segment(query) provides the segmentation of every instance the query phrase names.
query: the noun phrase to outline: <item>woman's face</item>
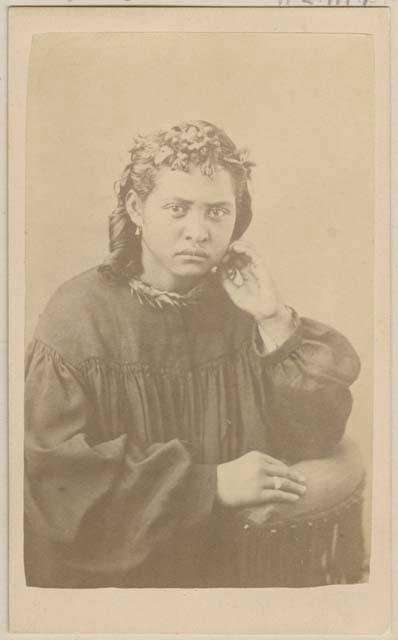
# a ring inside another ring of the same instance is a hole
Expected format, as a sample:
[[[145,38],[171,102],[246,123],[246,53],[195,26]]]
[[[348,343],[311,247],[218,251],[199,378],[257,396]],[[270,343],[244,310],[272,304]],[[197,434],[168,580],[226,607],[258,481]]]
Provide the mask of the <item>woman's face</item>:
[[[215,172],[212,178],[202,174],[200,167],[193,167],[188,173],[163,167],[159,170],[155,187],[143,203],[133,191],[127,196],[126,205],[135,223],[142,227],[142,250],[143,280],[159,288],[169,290],[183,290],[189,288],[221,261],[230,243],[236,220],[236,202],[233,178],[228,171],[220,167]]]

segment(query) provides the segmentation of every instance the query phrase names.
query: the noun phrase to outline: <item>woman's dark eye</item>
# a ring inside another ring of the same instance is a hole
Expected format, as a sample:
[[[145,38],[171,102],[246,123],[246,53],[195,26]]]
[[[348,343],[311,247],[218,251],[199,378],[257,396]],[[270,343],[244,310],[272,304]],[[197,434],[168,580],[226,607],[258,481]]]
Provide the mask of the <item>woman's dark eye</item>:
[[[185,209],[182,205],[176,204],[171,204],[164,207],[168,210],[171,211],[172,214],[177,217],[182,215],[185,213]]]
[[[228,215],[229,212],[225,209],[217,207],[216,207],[209,210],[209,216],[213,218],[220,218],[226,215]]]

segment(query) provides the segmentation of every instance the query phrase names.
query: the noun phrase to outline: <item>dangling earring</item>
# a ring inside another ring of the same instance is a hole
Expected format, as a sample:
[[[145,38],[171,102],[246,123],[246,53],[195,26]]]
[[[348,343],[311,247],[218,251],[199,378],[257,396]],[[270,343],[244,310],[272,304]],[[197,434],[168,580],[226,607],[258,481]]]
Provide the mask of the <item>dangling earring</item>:
[[[142,231],[142,227],[137,225],[135,233],[135,236],[141,236]]]

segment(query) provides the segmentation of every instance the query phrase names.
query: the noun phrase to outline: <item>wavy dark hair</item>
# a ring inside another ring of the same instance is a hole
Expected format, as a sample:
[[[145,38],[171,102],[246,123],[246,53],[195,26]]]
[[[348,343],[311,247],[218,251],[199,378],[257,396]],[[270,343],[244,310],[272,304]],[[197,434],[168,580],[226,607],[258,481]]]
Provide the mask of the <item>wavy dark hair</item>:
[[[115,183],[115,192],[117,196],[117,206],[109,218],[109,256],[100,267],[102,274],[110,279],[128,279],[141,272],[141,239],[136,234],[137,227],[131,219],[125,207],[126,195],[133,189],[144,202],[154,188],[158,171],[163,165],[175,170],[189,171],[192,165],[200,167],[203,174],[207,175],[211,178],[216,168],[221,166],[230,172],[233,178],[236,195],[237,215],[232,240],[240,238],[249,226],[252,216],[251,198],[248,189],[248,182],[253,164],[248,159],[246,150],[239,150],[223,129],[209,122],[201,120],[193,120],[180,123],[168,129],[163,129],[144,136],[137,136],[130,151],[131,159],[124,171],[120,180]]]

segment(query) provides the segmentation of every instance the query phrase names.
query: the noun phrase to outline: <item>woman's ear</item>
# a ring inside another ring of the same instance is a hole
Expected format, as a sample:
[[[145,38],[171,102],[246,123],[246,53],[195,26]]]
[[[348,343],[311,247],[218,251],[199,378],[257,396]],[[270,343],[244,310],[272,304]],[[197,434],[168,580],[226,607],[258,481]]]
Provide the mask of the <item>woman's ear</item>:
[[[127,194],[125,198],[125,206],[126,210],[130,217],[133,223],[139,227],[142,227],[143,209],[142,201],[137,194],[132,188]]]

